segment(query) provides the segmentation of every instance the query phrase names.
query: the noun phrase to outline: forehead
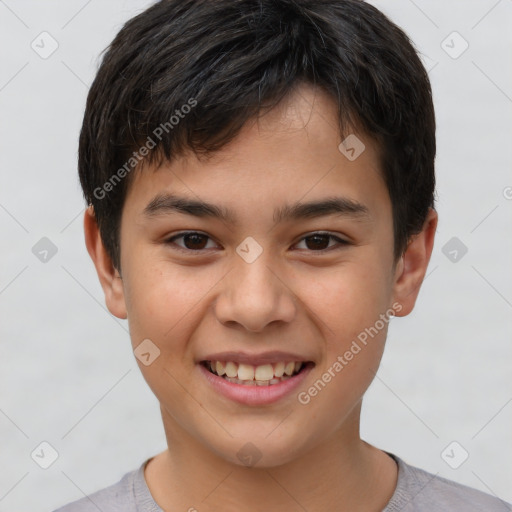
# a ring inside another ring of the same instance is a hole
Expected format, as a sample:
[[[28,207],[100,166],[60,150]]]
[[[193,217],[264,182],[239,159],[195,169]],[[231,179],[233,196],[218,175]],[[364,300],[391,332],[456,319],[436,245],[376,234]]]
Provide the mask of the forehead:
[[[349,144],[342,144],[336,104],[320,89],[302,85],[276,107],[247,122],[235,138],[216,152],[203,156],[188,152],[158,167],[147,167],[137,171],[128,192],[126,202],[137,207],[139,212],[154,213],[165,195],[176,194],[180,197],[205,203],[214,208],[218,206],[217,216],[235,222],[239,208],[249,211],[251,205],[266,209],[273,203],[271,218],[287,217],[291,204],[342,195],[346,204],[359,204],[370,213],[376,208],[378,201],[389,197],[380,169],[378,148],[372,139],[357,131],[346,133],[343,137]]]

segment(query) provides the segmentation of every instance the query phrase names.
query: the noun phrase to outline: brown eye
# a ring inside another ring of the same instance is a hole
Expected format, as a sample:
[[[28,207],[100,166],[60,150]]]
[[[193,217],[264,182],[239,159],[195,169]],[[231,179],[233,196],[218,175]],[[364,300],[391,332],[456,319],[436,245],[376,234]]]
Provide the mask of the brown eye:
[[[204,234],[197,232],[187,232],[174,236],[167,240],[167,243],[176,245],[181,250],[196,251],[200,251],[211,247],[207,247],[210,237]],[[181,239],[182,239],[182,244],[175,243],[175,241]]]
[[[337,245],[339,249],[341,246],[348,245],[348,242],[328,233],[315,233],[303,238],[297,245],[304,244],[305,247],[298,247],[302,249],[306,249],[310,251],[319,252],[326,250],[335,249]],[[331,243],[332,240],[335,243]]]
[[[183,237],[184,243],[186,248],[196,250],[205,248],[208,237],[204,235],[198,234],[188,234]]]
[[[331,237],[328,235],[314,235],[309,237],[305,238],[307,248],[311,250],[323,250],[328,248],[330,239]]]

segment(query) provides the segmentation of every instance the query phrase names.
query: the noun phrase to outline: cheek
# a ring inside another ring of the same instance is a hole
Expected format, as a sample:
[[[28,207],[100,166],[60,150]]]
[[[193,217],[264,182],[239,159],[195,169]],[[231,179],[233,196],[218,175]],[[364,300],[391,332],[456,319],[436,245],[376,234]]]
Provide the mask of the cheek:
[[[389,320],[383,321],[381,315],[388,313],[389,289],[384,267],[375,259],[368,258],[338,271],[325,281],[315,297],[316,307],[329,329],[325,333],[328,344],[326,348],[325,360],[321,362],[319,389],[318,394],[323,396],[318,400],[317,405],[332,403],[339,404],[339,411],[344,413],[357,403],[372,381],[380,363],[384,348]]]
[[[197,316],[201,312],[208,294],[215,284],[222,276],[210,270],[200,271],[197,267],[172,265],[167,261],[153,258],[153,263],[149,266],[143,262],[151,261],[149,255],[147,258],[141,257],[139,262],[134,261],[132,268],[138,271],[129,273],[127,280],[128,285],[125,289],[127,296],[128,319],[133,342],[141,338],[151,338],[164,350],[168,347],[176,348],[180,339],[186,339],[187,331],[187,326],[193,327]]]
[[[307,306],[323,321],[317,323],[323,331],[322,335],[326,341],[324,356],[319,364],[320,383],[317,379],[314,389],[307,391],[313,403],[312,409],[320,413],[330,403],[337,404],[342,415],[352,408],[359,400],[373,379],[379,365],[384,349],[388,323],[381,320],[381,314],[388,312],[388,291],[382,268],[376,261],[366,261],[365,264],[352,264],[327,273],[320,279],[314,280],[315,286],[309,286]]]
[[[182,276],[176,272],[172,274],[161,265],[146,266],[140,263],[134,262],[133,268],[138,270],[134,272],[130,272],[127,276],[127,286],[125,286],[126,299],[130,329],[133,341],[142,336],[162,342],[165,335],[186,313],[192,300],[189,283],[185,282]]]
[[[365,328],[373,325],[381,313],[386,312],[389,291],[379,265],[374,262],[361,262],[356,263],[352,262],[334,269],[321,272],[317,269],[308,276],[297,274],[294,278],[295,285],[294,289],[301,299],[316,316],[323,321],[319,324],[325,329],[325,336],[335,344],[344,344],[355,337]]]

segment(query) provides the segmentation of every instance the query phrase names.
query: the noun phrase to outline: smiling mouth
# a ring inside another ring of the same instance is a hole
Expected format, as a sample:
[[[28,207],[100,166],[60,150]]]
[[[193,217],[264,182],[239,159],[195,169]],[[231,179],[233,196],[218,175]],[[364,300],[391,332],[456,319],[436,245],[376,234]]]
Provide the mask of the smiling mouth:
[[[279,362],[271,364],[265,364],[256,366],[230,361],[226,362],[216,361],[201,361],[201,364],[209,371],[215,375],[235,384],[240,384],[250,386],[270,386],[278,384],[295,376],[302,372],[307,367],[313,366],[315,363],[299,361]]]

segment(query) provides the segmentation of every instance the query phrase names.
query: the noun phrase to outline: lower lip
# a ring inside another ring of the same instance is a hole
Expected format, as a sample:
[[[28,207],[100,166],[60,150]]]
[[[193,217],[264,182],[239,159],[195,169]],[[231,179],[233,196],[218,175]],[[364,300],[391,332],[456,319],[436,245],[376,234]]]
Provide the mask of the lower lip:
[[[248,405],[264,405],[276,402],[292,393],[301,384],[312,369],[313,365],[309,364],[302,369],[299,373],[279,383],[267,386],[247,385],[232,383],[214,374],[207,369],[202,364],[198,364],[201,372],[214,389],[224,396],[236,402]]]

